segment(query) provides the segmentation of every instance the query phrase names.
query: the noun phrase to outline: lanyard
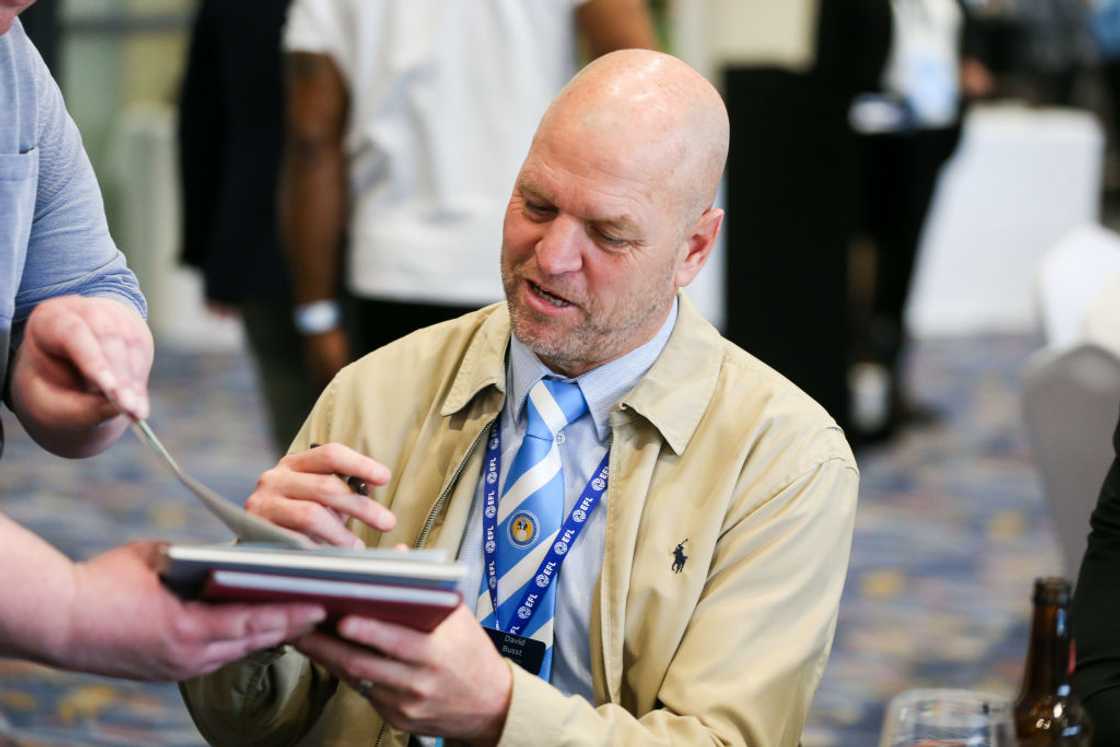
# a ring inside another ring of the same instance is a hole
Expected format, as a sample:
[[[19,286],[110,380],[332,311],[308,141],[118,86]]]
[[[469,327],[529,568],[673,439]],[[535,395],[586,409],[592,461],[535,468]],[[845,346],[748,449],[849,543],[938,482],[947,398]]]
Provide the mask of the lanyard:
[[[607,488],[609,448],[565,520],[554,542],[534,574],[534,583],[528,586],[515,609],[515,615],[506,632],[517,636],[529,625],[538,608],[538,602],[558,575],[563,562]],[[484,470],[485,489],[483,519],[483,546],[485,571],[488,589],[495,617],[495,626],[501,631],[502,623],[499,616],[497,567],[496,560],[497,516],[500,484],[501,426],[500,417],[494,424],[488,445]]]

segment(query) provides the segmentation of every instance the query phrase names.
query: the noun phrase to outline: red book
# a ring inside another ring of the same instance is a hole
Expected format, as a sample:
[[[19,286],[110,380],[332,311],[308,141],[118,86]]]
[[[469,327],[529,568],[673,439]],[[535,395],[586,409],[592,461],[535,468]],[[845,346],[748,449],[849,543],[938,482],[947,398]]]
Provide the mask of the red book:
[[[406,626],[423,631],[431,631],[459,605],[461,598],[459,591],[373,583],[215,569],[211,571],[202,589],[201,598],[212,601],[259,602],[308,602],[322,605],[327,610],[329,623],[347,615],[359,615]]]

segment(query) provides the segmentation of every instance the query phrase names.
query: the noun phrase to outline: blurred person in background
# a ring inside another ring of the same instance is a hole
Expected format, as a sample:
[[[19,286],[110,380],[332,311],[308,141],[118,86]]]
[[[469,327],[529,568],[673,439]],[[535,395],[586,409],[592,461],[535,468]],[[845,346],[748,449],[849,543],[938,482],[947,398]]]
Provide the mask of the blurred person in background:
[[[907,340],[904,313],[911,286],[919,244],[941,170],[960,142],[964,102],[992,94],[994,81],[978,52],[968,25],[967,7],[956,0],[891,0],[892,22],[891,49],[877,93],[861,96],[852,107],[852,123],[859,134],[862,183],[858,236],[868,240],[874,259],[867,299],[854,299],[852,356],[856,363],[849,374],[852,393],[851,435],[856,442],[881,441],[906,422],[926,420],[933,415],[903,396],[901,362]]]
[[[396,0],[294,0],[283,39],[287,57],[287,133],[281,183],[282,241],[290,259],[294,284],[296,326],[303,335],[312,377],[322,387],[350,360],[424,326],[451,319],[502,297],[496,262],[498,231],[509,190],[541,112],[575,70],[577,28],[585,36],[592,57],[620,48],[655,46],[652,25],[644,0],[449,0],[437,3]],[[350,296],[346,311],[348,331],[344,331],[342,293]]]
[[[1120,581],[1120,423],[1118,423],[1113,442],[1117,457],[1106,477],[1095,509],[1090,520],[1091,528],[1075,591],[1072,613],[1073,632],[1076,643],[1076,667],[1072,681],[1073,688],[1091,715],[1094,726],[1094,744],[1103,747],[1120,744],[1120,605],[1120,597],[1117,593],[1117,586]]]
[[[283,454],[318,395],[301,352],[302,339],[293,322],[292,286],[278,237],[277,192],[283,141],[283,83],[280,42],[289,0],[267,0],[252,3],[202,0],[195,19],[179,107],[179,159],[183,215],[182,260],[201,271],[208,306],[221,315],[239,315],[266,405],[274,451]]]
[[[33,4],[20,14],[20,20],[26,34],[39,53],[54,78],[58,79],[60,74],[60,38],[59,13],[62,0],[36,0]]]
[[[1020,64],[1025,75],[1033,103],[1044,105],[1074,106],[1078,76],[1084,69],[1091,53],[1091,39],[1089,33],[1088,0],[1016,0],[1013,8],[1019,31]]]
[[[782,12],[762,0],[751,0],[752,15],[760,26],[749,30],[750,38],[772,45],[776,34],[788,33],[786,25],[767,31],[766,22],[795,11],[803,21],[808,54],[802,64],[791,65],[762,51],[724,69],[724,91],[731,119],[731,142],[727,173],[728,244],[727,265],[727,337],[784,374],[817,401],[846,429],[850,427],[847,374],[849,360],[848,293],[848,249],[857,221],[859,185],[859,145],[847,118],[855,95],[878,87],[890,45],[891,10],[888,0],[793,0],[782,4]]]
[[[1120,143],[1120,0],[1093,0],[1089,17],[1093,41],[1099,59],[1101,74],[1108,100],[1107,132],[1110,146],[1105,171],[1105,194],[1108,206],[1106,210],[1110,209],[1120,193],[1120,166],[1117,162],[1117,143]]]
[[[0,264],[0,368],[4,373],[3,399],[36,443],[59,456],[78,458],[97,454],[119,439],[130,419],[148,415],[147,382],[153,355],[152,337],[143,318],[146,307],[135,278],[109,235],[98,185],[76,127],[67,112],[60,91],[16,17],[30,1],[0,0]],[[161,586],[156,570],[160,550],[155,542],[137,542],[76,564],[30,532],[0,514],[0,654],[87,672],[146,679],[179,679],[212,670],[233,659],[307,632],[325,613],[314,605],[215,606],[181,602]]]

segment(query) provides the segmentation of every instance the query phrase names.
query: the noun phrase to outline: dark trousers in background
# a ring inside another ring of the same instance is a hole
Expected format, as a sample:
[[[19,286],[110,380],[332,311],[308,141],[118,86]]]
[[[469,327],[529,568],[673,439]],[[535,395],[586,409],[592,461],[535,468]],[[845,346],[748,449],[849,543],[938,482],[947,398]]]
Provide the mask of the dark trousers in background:
[[[395,301],[378,299],[351,297],[347,300],[348,322],[350,328],[351,356],[356,360],[368,353],[424,327],[453,319],[475,310],[480,306],[458,306]]]
[[[906,339],[904,311],[910,293],[917,256],[924,227],[942,167],[954,152],[960,140],[961,128],[959,124],[952,127],[860,136],[862,163],[861,233],[874,248],[875,266],[869,328],[856,330],[855,347],[861,355],[887,367],[892,377],[893,390],[897,395],[900,358]]]
[[[252,299],[241,303],[240,309],[246,340],[257,371],[257,378],[265,403],[272,444],[277,455],[284,455],[310,412],[318,396],[305,363],[302,336],[295,330],[291,301],[286,299],[280,300]]]
[[[318,398],[305,363],[303,338],[294,327],[291,301],[255,299],[243,303],[240,308],[246,338],[257,372],[258,383],[265,401],[272,444],[278,455],[284,455]],[[374,350],[423,327],[455,318],[478,308],[347,298],[345,304],[352,359],[357,359]]]
[[[725,95],[731,123],[730,149],[727,170],[727,337],[792,380],[823,406],[845,428],[848,420],[848,246],[856,226],[859,184],[857,143],[846,119],[850,97],[836,94],[811,76],[764,68],[733,68],[725,71]]]

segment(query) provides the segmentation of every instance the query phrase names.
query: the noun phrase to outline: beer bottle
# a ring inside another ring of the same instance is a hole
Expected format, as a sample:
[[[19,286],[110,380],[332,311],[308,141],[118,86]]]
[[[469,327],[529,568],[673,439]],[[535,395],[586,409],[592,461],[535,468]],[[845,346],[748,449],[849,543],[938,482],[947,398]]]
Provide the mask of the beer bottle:
[[[1071,597],[1071,584],[1063,578],[1040,578],[1035,580],[1033,596],[1033,615],[1030,641],[1021,688],[1015,703],[1014,716],[1017,739],[1019,747],[1087,747],[1091,744],[1092,730],[1088,715],[1071,692],[1069,679],[1071,644],[1069,612]]]

